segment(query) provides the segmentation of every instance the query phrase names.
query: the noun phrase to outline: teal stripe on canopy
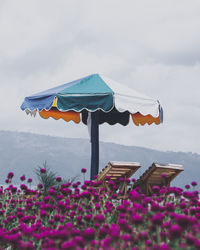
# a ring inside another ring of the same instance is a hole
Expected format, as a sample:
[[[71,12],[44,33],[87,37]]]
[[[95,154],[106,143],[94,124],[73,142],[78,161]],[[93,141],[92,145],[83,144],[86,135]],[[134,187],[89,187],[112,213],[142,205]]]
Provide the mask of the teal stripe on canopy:
[[[61,91],[57,94],[57,108],[62,111],[70,110],[79,111],[86,109],[90,111],[96,111],[94,110],[100,109],[106,112],[110,111],[113,107],[114,106],[113,99],[113,92],[97,73],[88,77],[83,79],[77,83],[77,84],[70,87]]]
[[[60,96],[70,94],[104,94],[106,93],[113,94],[113,92],[111,88],[106,84],[98,74],[95,74],[91,75],[86,78],[84,78],[80,81],[76,83],[76,84],[62,90],[57,94],[60,95]]]
[[[59,96],[57,96],[57,108],[61,111],[73,110],[78,112],[83,110],[84,109],[85,109],[92,112],[98,110],[96,109],[100,109],[106,112],[110,111],[113,107],[113,96],[110,94],[106,95],[91,95],[85,96],[87,95],[73,96],[65,96],[64,98]]]

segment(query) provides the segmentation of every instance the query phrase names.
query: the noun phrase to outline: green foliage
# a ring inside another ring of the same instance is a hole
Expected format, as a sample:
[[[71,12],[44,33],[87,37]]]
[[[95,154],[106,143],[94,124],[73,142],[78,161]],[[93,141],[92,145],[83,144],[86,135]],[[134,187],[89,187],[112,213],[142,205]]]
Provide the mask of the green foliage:
[[[56,175],[57,175],[56,173],[51,171],[49,167],[47,166],[47,162],[45,161],[42,166],[43,167],[39,166],[35,169],[35,172],[39,181],[43,186],[45,196],[47,194],[50,187],[55,186],[55,188],[58,184],[56,180]],[[41,169],[45,169],[46,171],[44,174],[43,172],[42,174]]]
[[[78,176],[77,176],[70,178],[63,178],[61,182],[57,182],[56,177],[58,176],[57,173],[52,171],[48,166],[46,161],[45,161],[42,166],[38,166],[35,170],[35,175],[36,173],[39,183],[41,183],[43,185],[43,189],[44,195],[47,195],[50,188],[50,187],[54,186],[57,190],[61,185],[62,183],[66,183],[68,182],[72,183],[76,181],[78,178]],[[41,169],[45,169],[46,171],[44,174],[43,172],[42,174]]]

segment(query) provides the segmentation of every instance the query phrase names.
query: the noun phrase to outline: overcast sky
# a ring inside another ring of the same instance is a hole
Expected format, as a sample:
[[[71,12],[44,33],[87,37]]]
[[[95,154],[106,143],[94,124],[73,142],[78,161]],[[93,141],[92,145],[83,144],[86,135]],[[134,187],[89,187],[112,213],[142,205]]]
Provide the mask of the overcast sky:
[[[88,138],[88,131],[86,126],[52,119],[44,120],[38,116],[35,118],[28,116],[19,109],[24,97],[48,88],[94,73],[100,73],[159,100],[164,110],[164,124],[158,125],[136,127],[132,122],[126,127],[120,125],[110,126],[105,124],[100,126],[100,140],[129,145],[133,145],[162,150],[187,151],[200,153],[200,29],[200,0],[187,0],[129,0],[122,1],[114,0],[78,0],[37,0],[0,0],[0,93],[1,103],[0,130],[25,131],[56,136]]]

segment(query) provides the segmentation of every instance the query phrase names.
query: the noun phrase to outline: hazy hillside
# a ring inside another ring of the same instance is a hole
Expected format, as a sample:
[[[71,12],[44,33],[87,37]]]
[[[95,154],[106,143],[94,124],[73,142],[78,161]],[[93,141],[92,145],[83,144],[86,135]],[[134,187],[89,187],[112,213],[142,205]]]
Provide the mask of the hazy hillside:
[[[42,165],[46,160],[48,165],[61,176],[66,177],[72,177],[79,174],[82,167],[88,168],[88,175],[89,177],[90,163],[90,144],[89,140],[83,139],[78,139],[64,138],[17,132],[4,131],[0,131],[0,169],[1,173],[0,178],[0,183],[3,183],[9,171],[13,171],[15,174],[14,182],[18,182],[19,176],[24,174],[28,177],[35,177],[34,170],[38,165]],[[137,161],[141,163],[142,167],[134,177],[137,178],[154,162],[183,164],[185,170],[176,179],[173,184],[176,185],[182,186],[194,180],[199,181],[200,165],[200,155],[196,154],[179,152],[163,152],[145,148],[130,146],[126,146],[110,143],[100,142],[100,168],[104,167],[106,163],[112,160],[133,161]]]

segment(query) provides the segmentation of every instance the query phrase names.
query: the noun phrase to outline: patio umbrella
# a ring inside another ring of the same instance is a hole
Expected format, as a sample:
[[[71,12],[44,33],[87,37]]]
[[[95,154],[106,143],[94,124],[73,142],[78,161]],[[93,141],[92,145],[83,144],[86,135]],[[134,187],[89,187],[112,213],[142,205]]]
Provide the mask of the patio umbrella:
[[[133,123],[138,126],[138,125],[153,124],[151,123],[159,124],[163,122],[163,113],[162,108],[158,100],[155,100],[128,87],[99,74],[93,74],[83,78],[52,88],[31,96],[25,97],[24,101],[21,106],[21,109],[35,116],[37,111],[44,120],[50,117],[57,119],[62,119],[67,122],[72,120],[76,123],[82,122],[89,127],[91,142],[91,170],[90,175],[91,179],[98,174],[99,168],[99,125],[105,122],[111,125],[118,123],[125,126],[128,124],[130,119],[132,119]]]

